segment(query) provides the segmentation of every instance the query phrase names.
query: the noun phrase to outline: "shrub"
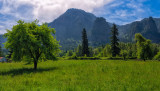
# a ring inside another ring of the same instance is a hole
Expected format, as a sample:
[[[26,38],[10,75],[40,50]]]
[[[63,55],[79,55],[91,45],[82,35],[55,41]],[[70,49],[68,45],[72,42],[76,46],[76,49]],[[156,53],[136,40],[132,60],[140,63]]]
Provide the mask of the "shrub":
[[[160,61],[160,52],[158,52],[156,56],[155,55],[154,59]]]
[[[127,51],[125,50],[121,50],[121,52],[120,53],[124,60],[126,60],[127,55]]]

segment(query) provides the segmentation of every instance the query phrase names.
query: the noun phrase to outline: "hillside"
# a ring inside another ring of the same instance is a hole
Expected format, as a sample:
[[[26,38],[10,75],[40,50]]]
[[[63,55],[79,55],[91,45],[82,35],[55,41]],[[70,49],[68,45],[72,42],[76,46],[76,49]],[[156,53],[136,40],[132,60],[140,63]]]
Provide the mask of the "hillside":
[[[151,17],[147,18],[146,18],[140,21],[133,22],[133,23],[121,26],[119,26],[120,37],[123,39],[126,39],[124,40],[132,42],[134,41],[134,37],[135,33],[140,33],[145,37],[148,39],[152,40],[152,42],[154,42],[159,43],[160,41],[160,37],[159,37],[160,35],[159,30],[160,32],[159,27],[159,23],[160,25],[159,19],[154,19]]]
[[[159,33],[160,31],[160,18],[154,18],[154,20],[157,26]]]
[[[76,9],[70,9],[68,10],[58,18],[52,22],[47,25],[50,26],[53,28],[55,28],[56,32],[56,35],[57,39],[62,41],[68,39],[81,40],[81,33],[84,27],[85,29],[86,27],[87,34],[88,32],[88,36],[90,39],[90,35],[93,24],[96,18],[96,16],[90,13],[86,12],[82,10]]]
[[[106,20],[102,17],[98,18],[97,18],[94,23],[93,26],[91,33],[91,38],[92,44],[96,46],[96,45],[109,43],[110,39],[110,28],[111,28],[108,22],[106,22]]]
[[[48,25],[56,29],[57,32],[56,33],[57,39],[62,41],[62,42],[66,40],[66,39],[81,40],[81,32],[83,28],[86,28],[88,36],[88,38],[92,45],[99,45],[103,44],[108,43],[110,42],[109,38],[110,34],[111,23],[107,22],[103,17],[97,17],[94,15],[90,13],[86,12],[82,10],[76,9],[70,9],[65,12],[65,13],[55,20]],[[140,21],[137,21],[129,24],[123,25],[117,25],[117,26],[119,30],[119,37],[122,42],[133,42],[135,33],[140,33],[145,37],[152,40],[152,42],[160,43],[159,35],[160,37],[160,20],[159,18],[155,18],[149,17],[151,18],[146,18]],[[63,46],[63,43],[62,44]]]

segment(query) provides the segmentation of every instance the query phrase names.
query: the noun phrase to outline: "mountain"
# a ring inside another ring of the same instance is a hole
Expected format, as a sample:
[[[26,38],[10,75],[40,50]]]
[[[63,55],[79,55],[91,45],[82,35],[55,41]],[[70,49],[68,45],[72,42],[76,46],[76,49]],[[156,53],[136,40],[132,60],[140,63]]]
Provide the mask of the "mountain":
[[[63,14],[55,20],[52,22],[47,24],[56,30],[56,38],[61,41],[61,45],[65,44],[63,42],[67,40],[71,41],[72,40],[81,40],[81,33],[84,27],[86,29],[89,41],[93,43],[90,44],[95,45],[99,44],[104,44],[109,42],[110,33],[111,23],[107,22],[103,17],[97,17],[94,15],[83,10],[77,9],[69,9]],[[160,35],[160,18],[156,18],[148,17],[150,18],[146,18],[140,21],[137,21],[129,24],[123,25],[117,25],[117,26],[119,30],[119,37],[121,41],[126,42],[133,42],[135,33],[140,33],[145,37],[148,39],[151,39],[153,43],[154,42],[159,43],[160,41],[159,37]]]
[[[60,45],[63,47],[60,49],[67,50],[73,49],[79,45],[77,44],[81,44],[81,40],[82,32],[83,28],[85,28],[87,32],[89,43],[90,46],[98,46],[104,44],[109,43],[110,39],[109,40],[110,34],[110,29],[112,25],[112,24],[108,22],[102,17],[97,17],[91,13],[85,12],[84,10],[76,9],[69,9],[67,11],[52,22],[47,24],[56,30],[56,36],[57,40],[60,40]],[[136,21],[129,24],[123,25],[117,25],[117,26],[119,30],[119,37],[122,43],[123,42],[133,42],[135,33],[140,33],[145,37],[152,40],[152,42],[160,43],[160,18],[156,18],[148,17],[150,18],[146,18],[140,21]],[[0,37],[0,41],[1,45],[6,41],[6,39],[2,37],[2,34]]]
[[[157,26],[159,34],[160,32],[160,18],[154,18],[154,20]]]
[[[95,23],[94,21],[93,27],[91,31],[91,40],[93,45],[104,44],[108,43],[109,42],[110,34],[110,26],[108,22],[106,22],[106,20],[102,17],[98,17],[97,19],[96,17]]]
[[[152,42],[154,42],[159,43],[160,41],[160,35],[159,31],[160,31],[158,26],[156,26],[160,24],[160,22],[158,20],[160,19],[156,19],[156,21],[154,18],[150,17],[148,18],[146,18],[140,21],[133,22],[133,23],[121,26],[119,26],[120,37],[123,41],[132,42],[134,41],[134,36],[136,33],[140,33],[146,38],[152,40]]]
[[[96,16],[90,13],[83,11],[85,10],[75,9],[70,9],[68,10],[58,18],[52,22],[47,25],[50,26],[53,28],[55,28],[56,32],[56,37],[57,39],[62,41],[68,39],[81,40],[81,36],[83,28],[85,28],[87,32],[89,38],[90,38],[91,30],[94,22],[96,18]]]

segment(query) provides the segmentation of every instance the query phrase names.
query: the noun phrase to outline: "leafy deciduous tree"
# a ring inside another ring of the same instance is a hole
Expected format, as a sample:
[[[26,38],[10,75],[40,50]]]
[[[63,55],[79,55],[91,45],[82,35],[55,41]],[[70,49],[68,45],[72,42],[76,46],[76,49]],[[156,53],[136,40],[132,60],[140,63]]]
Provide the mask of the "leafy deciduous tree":
[[[154,59],[160,61],[160,52],[158,52],[157,55],[155,55]]]
[[[55,34],[55,30],[53,28],[49,28],[46,24],[42,24],[41,26],[38,26],[38,21],[36,20],[30,23],[26,23],[23,21],[19,20],[17,25],[13,26],[12,31],[8,30],[7,31],[4,36],[7,37],[7,42],[5,43],[5,47],[13,52],[11,56],[12,60],[16,61],[20,61],[25,57],[31,58],[34,63],[34,67],[35,71],[37,68],[37,64],[39,60],[39,59],[43,54],[43,58],[45,56],[46,59],[55,59],[55,55],[59,52],[59,43],[52,35],[52,33]]]
[[[126,60],[126,58],[128,54],[126,50],[121,50],[121,52],[120,53],[124,60]]]
[[[73,51],[72,50],[68,50],[70,51],[67,51],[66,56],[68,57],[73,55]]]
[[[76,49],[76,55],[79,57],[83,56],[82,55],[82,47],[83,46],[79,45],[78,46]]]
[[[151,41],[147,39],[145,39],[140,33],[136,33],[138,34],[135,34],[135,40],[137,41],[136,46],[137,44],[137,58],[142,59],[145,61],[147,59],[151,59],[152,57],[152,52],[151,45]]]

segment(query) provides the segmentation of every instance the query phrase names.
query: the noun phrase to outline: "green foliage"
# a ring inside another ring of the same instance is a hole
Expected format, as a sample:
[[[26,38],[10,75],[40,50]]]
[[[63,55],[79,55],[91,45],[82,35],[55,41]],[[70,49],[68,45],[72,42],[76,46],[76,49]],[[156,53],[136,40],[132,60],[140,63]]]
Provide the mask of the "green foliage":
[[[103,57],[111,57],[112,56],[111,52],[112,54],[111,46],[107,44],[103,50],[102,53],[103,51]]]
[[[3,35],[7,38],[7,42],[5,44],[5,48],[12,50],[12,54],[11,56],[12,60],[17,61],[22,61],[24,57],[26,57],[31,58],[34,62],[34,69],[36,69],[37,63],[42,54],[43,55],[44,55],[46,59],[55,59],[56,54],[60,51],[59,48],[59,44],[57,40],[52,36],[52,33],[55,34],[55,30],[53,28],[49,28],[46,24],[42,24],[41,26],[38,26],[38,21],[36,20],[30,23],[26,23],[23,21],[19,20],[17,25],[13,26],[12,31],[8,30],[6,31],[8,32]]]
[[[71,39],[60,40],[59,44],[63,47],[60,47],[60,49],[66,51],[71,50],[75,50],[73,49],[77,48],[77,46],[81,44],[81,41],[78,41],[74,39],[70,38]],[[56,37],[57,39],[57,36]]]
[[[102,56],[102,52],[103,48],[101,47],[96,47],[98,48],[94,48],[93,51],[93,56],[96,57],[101,57]]]
[[[82,55],[83,57],[86,53],[87,56],[89,56],[89,52],[88,43],[87,34],[85,28],[84,28],[82,32]]]
[[[124,58],[122,59],[126,60],[126,58],[128,55],[128,54],[127,50],[121,50],[120,55]]]
[[[79,57],[83,56],[82,55],[82,47],[83,46],[79,45],[78,46],[76,49],[76,55]]]
[[[75,52],[72,56],[72,59],[78,59],[78,58],[77,56]]]
[[[94,53],[94,51],[92,50],[95,50],[91,47],[89,47],[89,57],[93,57]]]
[[[79,61],[73,60],[61,60],[59,61],[51,61],[43,62],[39,63],[39,65],[37,71],[32,70],[32,64],[26,65],[25,66],[23,62],[17,63],[0,63],[0,90],[5,91],[49,91],[53,90],[58,91],[114,91],[125,91],[123,90],[130,91],[159,91],[160,87],[159,85],[160,83],[160,62],[156,61],[145,61],[147,62],[139,61],[129,61],[125,62],[121,60],[77,60]]]
[[[137,42],[136,46],[137,44],[137,58],[142,59],[145,61],[147,59],[151,59],[152,57],[152,52],[151,45],[151,41],[144,38],[141,34],[137,33],[136,35],[135,33],[135,39]]]
[[[61,50],[60,54],[59,52],[59,57],[63,57],[66,56],[67,51]]]
[[[121,43],[123,42],[119,43],[119,48],[122,50],[127,50],[127,57],[130,58],[136,58],[137,57],[136,52],[137,52],[137,48],[135,43]]]
[[[9,54],[5,56],[8,62],[11,62],[12,61],[11,56],[13,52],[13,51],[10,50],[8,53]]]
[[[115,55],[119,55],[120,51],[120,48],[118,47],[119,45],[118,40],[119,42],[118,36],[117,38],[118,34],[118,30],[115,24],[113,24],[113,27],[111,29],[111,35],[112,33],[111,38],[111,46],[112,56],[115,57],[117,56]]]
[[[153,43],[152,46],[153,56],[157,55],[157,54],[160,50],[160,44],[157,44]]]
[[[70,51],[67,51],[66,56],[69,57],[73,55],[73,51],[72,50],[68,50]]]
[[[154,59],[160,61],[160,52],[158,52],[157,55],[155,55]]]

